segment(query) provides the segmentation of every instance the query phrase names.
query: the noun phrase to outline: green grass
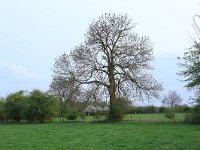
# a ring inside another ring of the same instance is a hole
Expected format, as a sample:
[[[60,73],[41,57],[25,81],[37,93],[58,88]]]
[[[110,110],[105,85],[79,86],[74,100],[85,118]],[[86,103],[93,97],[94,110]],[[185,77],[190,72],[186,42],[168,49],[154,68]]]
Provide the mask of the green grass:
[[[129,115],[125,115],[123,120],[129,121],[144,122],[170,122],[170,120],[165,117],[164,114],[127,114]],[[185,114],[183,113],[176,113],[175,116],[176,122],[180,122],[184,121]]]
[[[124,121],[141,122],[166,122],[164,123],[168,122],[172,122],[163,115],[165,114],[161,114],[157,113],[159,114],[130,114],[124,115],[123,121],[124,119]],[[79,117],[78,117],[77,121],[81,121],[90,122],[94,121],[103,120],[105,119],[105,116],[99,116],[99,118],[98,119],[93,116],[85,116],[85,118],[83,119]],[[183,113],[177,113],[175,114],[176,122],[183,122],[184,120],[185,114]],[[60,122],[60,119],[59,118],[55,118],[54,117],[53,122]],[[65,120],[66,122],[66,119]]]
[[[179,150],[177,149],[184,150],[190,149],[191,150],[195,150],[199,149],[200,145],[200,126],[190,125],[177,124],[163,123],[129,123],[124,123],[109,124],[85,123],[60,123],[38,124],[23,124],[19,125],[13,124],[8,124],[0,125],[0,150],[63,150],[61,149],[70,150],[101,150],[105,149],[112,150],[122,149],[126,150],[133,149],[149,150],[153,149],[158,150],[166,150],[170,149]]]
[[[194,125],[189,125],[181,124],[184,118],[184,114],[176,114],[176,119],[178,123],[172,123],[161,114],[134,114],[130,115],[125,115],[123,123],[89,123],[94,120],[93,116],[87,116],[83,122],[59,123],[59,118],[54,118],[53,123],[39,124],[4,124],[0,125],[0,150],[71,150],[103,150],[101,149],[115,150],[119,149],[120,150],[138,150],[136,149],[147,150],[166,150],[170,149],[179,150],[188,150],[186,149],[194,150],[198,150],[200,146],[200,126]],[[80,117],[78,120],[81,121]]]

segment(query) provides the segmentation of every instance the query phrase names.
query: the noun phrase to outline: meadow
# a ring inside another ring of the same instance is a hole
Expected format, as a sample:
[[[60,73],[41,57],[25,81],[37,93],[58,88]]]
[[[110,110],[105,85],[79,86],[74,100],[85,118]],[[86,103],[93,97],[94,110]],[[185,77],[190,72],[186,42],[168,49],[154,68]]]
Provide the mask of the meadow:
[[[159,122],[163,123],[164,122],[172,122],[169,119],[164,116],[164,114],[158,113],[156,114],[129,114],[125,115],[123,120],[128,121],[143,122]],[[185,113],[175,113],[175,118],[176,122],[183,122],[185,117]]]
[[[126,115],[124,121],[120,123],[102,123],[80,122],[70,122],[61,123],[57,122],[41,124],[4,124],[0,125],[0,150],[63,150],[71,150],[100,150],[104,149],[113,150],[135,150],[139,149],[144,150],[149,150],[153,149],[158,150],[179,149],[184,150],[190,149],[191,150],[195,150],[199,149],[200,145],[200,126],[196,125],[188,125],[180,123],[162,122],[154,122],[126,121],[126,118],[132,117],[130,115]],[[143,115],[151,119],[151,114]],[[141,116],[138,114],[137,118],[141,119]]]
[[[124,115],[123,121],[138,122],[158,122],[163,123],[163,122],[167,123],[168,122],[172,122],[164,116],[164,114],[159,113],[153,114],[153,113],[151,114],[128,114]],[[100,121],[105,119],[105,116],[87,116],[84,118],[80,118],[80,117],[76,120],[78,121],[91,122],[96,121]],[[176,122],[182,122],[184,121],[185,113],[177,113],[176,112],[175,117]],[[60,119],[59,118],[55,118],[54,117],[53,122],[59,122]]]

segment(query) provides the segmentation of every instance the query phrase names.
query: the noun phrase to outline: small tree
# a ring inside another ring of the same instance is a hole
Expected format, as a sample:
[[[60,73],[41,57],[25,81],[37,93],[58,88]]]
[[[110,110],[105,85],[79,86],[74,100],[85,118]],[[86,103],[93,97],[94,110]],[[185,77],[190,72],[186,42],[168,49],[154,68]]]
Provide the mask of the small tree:
[[[57,76],[53,77],[53,81],[51,82],[49,92],[53,94],[59,99],[60,103],[60,114],[59,112],[60,121],[64,121],[64,118],[67,111],[66,109],[68,108],[67,104],[71,101],[75,101],[80,94],[80,90],[79,87],[74,80],[65,78],[59,76],[55,77]]]
[[[77,120],[79,113],[78,115],[78,111],[76,107],[71,106],[67,106],[66,112],[65,115],[66,119],[75,121],[76,120]]]
[[[42,92],[39,90],[33,90],[30,94],[28,107],[27,112],[28,116],[27,116],[30,121],[40,121],[38,122],[43,123],[45,121],[51,120],[53,116],[54,117],[57,116],[59,111],[59,105],[58,101],[55,96],[51,95],[52,94]]]
[[[113,110],[116,115],[117,118],[115,118],[119,121],[121,121],[122,120],[124,115],[128,110],[130,106],[130,101],[129,101],[126,99],[121,97],[117,97],[114,101],[113,108],[114,106]]]
[[[182,99],[179,94],[178,95],[176,91],[169,91],[167,95],[164,95],[163,99],[162,100],[162,104],[165,106],[169,106],[171,108],[175,107],[176,105],[180,105],[182,101]]]
[[[164,112],[165,117],[169,118],[171,120],[173,119],[175,123],[175,106],[177,106],[181,104],[182,100],[182,99],[179,94],[178,95],[176,91],[169,91],[167,95],[164,95],[162,102],[162,103],[164,106],[168,106],[171,108],[166,109]]]
[[[173,110],[174,109],[169,108],[167,109],[165,109],[164,113],[165,117],[171,120],[172,122],[172,119],[175,123],[175,114]]]
[[[4,108],[6,120],[13,120],[17,122],[20,122],[23,118],[23,114],[25,110],[25,102],[26,96],[24,95],[25,91],[21,90],[20,91],[13,93],[9,94],[6,98],[6,101],[4,105]]]
[[[165,107],[161,106],[159,109],[159,113],[164,113],[165,111]]]

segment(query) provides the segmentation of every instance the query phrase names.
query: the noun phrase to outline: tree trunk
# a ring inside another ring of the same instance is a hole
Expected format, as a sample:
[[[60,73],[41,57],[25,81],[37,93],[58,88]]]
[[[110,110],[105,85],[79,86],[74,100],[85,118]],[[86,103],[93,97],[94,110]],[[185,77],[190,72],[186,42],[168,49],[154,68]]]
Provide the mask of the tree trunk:
[[[117,116],[117,111],[115,106],[116,94],[116,86],[114,72],[114,60],[113,55],[111,52],[111,57],[110,57],[111,59],[108,65],[109,67],[108,66],[109,78],[109,88],[108,92],[109,90],[110,100],[110,104],[109,117],[109,121],[118,121],[117,117],[116,114]]]
[[[114,88],[111,84],[110,87],[109,91],[110,97],[110,104],[109,117],[109,121],[116,121],[116,117],[115,114],[116,116],[116,111],[115,104],[116,96]]]

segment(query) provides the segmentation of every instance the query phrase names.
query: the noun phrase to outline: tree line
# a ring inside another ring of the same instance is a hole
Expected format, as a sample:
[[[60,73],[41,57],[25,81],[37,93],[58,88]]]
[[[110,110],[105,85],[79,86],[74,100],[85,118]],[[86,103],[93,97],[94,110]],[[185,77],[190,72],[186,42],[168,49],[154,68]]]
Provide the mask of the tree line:
[[[51,121],[52,117],[57,116],[59,111],[59,103],[56,97],[53,95],[46,92],[42,92],[39,90],[33,90],[32,92],[28,92],[22,90],[17,92],[9,94],[6,98],[1,98],[0,103],[0,121],[3,122],[7,122],[14,121],[18,123],[23,121],[24,122],[25,121],[29,123],[38,122],[42,123],[46,121]]]
[[[34,123],[38,123],[51,122],[55,118],[59,117],[61,122],[63,122],[66,120],[76,120],[80,116],[83,120],[86,115],[91,115],[94,117],[94,121],[100,117],[109,115],[109,105],[104,101],[96,101],[96,102],[88,100],[80,101],[75,101],[71,99],[67,101],[59,101],[58,97],[52,93],[48,92],[43,92],[39,90],[34,90],[30,92],[25,91],[21,90],[10,94],[6,97],[0,99],[0,123],[7,122],[14,122],[21,123],[19,122]],[[118,115],[122,120],[124,114],[135,114],[164,113],[172,107],[173,107],[173,113],[186,113],[190,112],[193,108],[186,105],[168,105],[157,107],[152,105],[148,106],[133,106],[131,102],[122,98],[117,98],[117,103],[115,104],[118,108]],[[165,98],[166,101],[166,95]],[[170,101],[170,99],[167,100]]]

